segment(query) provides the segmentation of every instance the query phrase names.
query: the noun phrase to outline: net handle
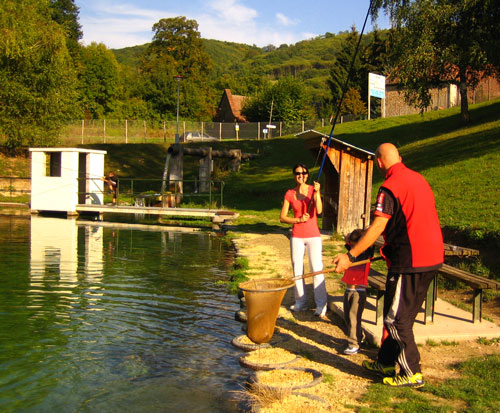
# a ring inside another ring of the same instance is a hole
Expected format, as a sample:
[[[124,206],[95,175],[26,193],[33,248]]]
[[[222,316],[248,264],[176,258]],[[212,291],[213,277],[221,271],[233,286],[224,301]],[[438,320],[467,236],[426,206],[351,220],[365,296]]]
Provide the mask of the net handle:
[[[335,267],[331,267],[333,268],[330,268],[319,271],[309,273],[298,276],[292,278],[292,280],[296,280],[308,278],[316,275],[333,272],[335,271]],[[375,261],[383,259],[383,257],[379,257],[353,262],[349,268],[369,263]]]

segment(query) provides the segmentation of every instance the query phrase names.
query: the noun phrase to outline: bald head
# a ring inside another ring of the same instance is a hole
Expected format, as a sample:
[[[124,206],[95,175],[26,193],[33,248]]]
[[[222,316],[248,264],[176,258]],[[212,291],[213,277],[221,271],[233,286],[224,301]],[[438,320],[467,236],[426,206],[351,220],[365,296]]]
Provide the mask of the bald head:
[[[389,143],[383,143],[377,148],[376,153],[376,157],[379,168],[385,173],[391,167],[395,164],[401,162],[401,157],[397,148],[393,144]]]

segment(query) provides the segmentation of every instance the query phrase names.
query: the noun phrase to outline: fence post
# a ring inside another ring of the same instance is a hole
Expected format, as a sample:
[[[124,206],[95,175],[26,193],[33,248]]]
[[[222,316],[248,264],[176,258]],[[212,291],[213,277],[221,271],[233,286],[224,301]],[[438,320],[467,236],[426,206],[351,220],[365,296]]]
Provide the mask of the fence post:
[[[128,121],[129,120],[125,119],[125,143],[128,143]]]
[[[106,119],[103,119],[103,142],[106,143]]]
[[[279,124],[279,136],[282,137],[282,121],[280,121]]]
[[[202,120],[201,125],[201,136],[203,136],[204,130],[204,123]]]
[[[260,122],[257,123],[258,131],[258,140],[260,140]]]
[[[84,119],[82,119],[81,134],[81,142],[83,145],[84,141]]]
[[[163,124],[163,138],[165,144],[166,142],[166,123],[164,119]]]
[[[304,132],[304,120],[301,121],[302,127],[302,132]]]
[[[186,128],[185,121],[183,121],[183,131],[184,135],[183,136],[185,137]]]
[[[219,126],[219,140],[222,140],[222,124],[220,121]]]
[[[147,137],[146,121],[146,120],[143,121],[144,131],[144,140],[146,143]]]

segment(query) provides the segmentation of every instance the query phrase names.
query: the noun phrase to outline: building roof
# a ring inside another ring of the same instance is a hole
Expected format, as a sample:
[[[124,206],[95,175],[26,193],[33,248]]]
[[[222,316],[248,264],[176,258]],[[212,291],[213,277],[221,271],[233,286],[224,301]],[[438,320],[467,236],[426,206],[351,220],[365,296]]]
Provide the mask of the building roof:
[[[30,153],[31,152],[73,152],[84,153],[103,154],[107,154],[107,150],[99,150],[93,149],[79,148],[57,147],[40,147],[38,148],[29,148]]]
[[[328,139],[329,135],[310,129],[303,132],[297,133],[295,136],[303,138],[306,140],[309,149],[319,148],[320,139],[326,138],[325,144]],[[356,153],[361,157],[365,157],[369,159],[375,156],[375,154],[364,149],[355,146],[348,143],[332,137],[332,141],[331,145],[334,143],[338,145],[342,146]]]
[[[227,97],[227,99],[233,115],[235,119],[242,122],[246,122],[247,120],[241,113],[244,101],[248,97],[240,95],[233,95],[230,89],[224,89],[224,93]],[[224,94],[223,96],[222,98],[224,98]]]

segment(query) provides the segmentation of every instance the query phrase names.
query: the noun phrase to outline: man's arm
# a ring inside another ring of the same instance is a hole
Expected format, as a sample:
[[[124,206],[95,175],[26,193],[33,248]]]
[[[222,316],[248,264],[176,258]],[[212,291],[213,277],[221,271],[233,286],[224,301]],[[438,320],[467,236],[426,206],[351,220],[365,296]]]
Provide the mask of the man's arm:
[[[384,231],[389,219],[386,217],[376,216],[374,220],[358,243],[349,251],[352,256],[357,257],[372,245],[373,245],[378,238]],[[335,272],[341,273],[350,267],[351,263],[347,254],[339,254],[334,259],[332,263],[336,265]]]

